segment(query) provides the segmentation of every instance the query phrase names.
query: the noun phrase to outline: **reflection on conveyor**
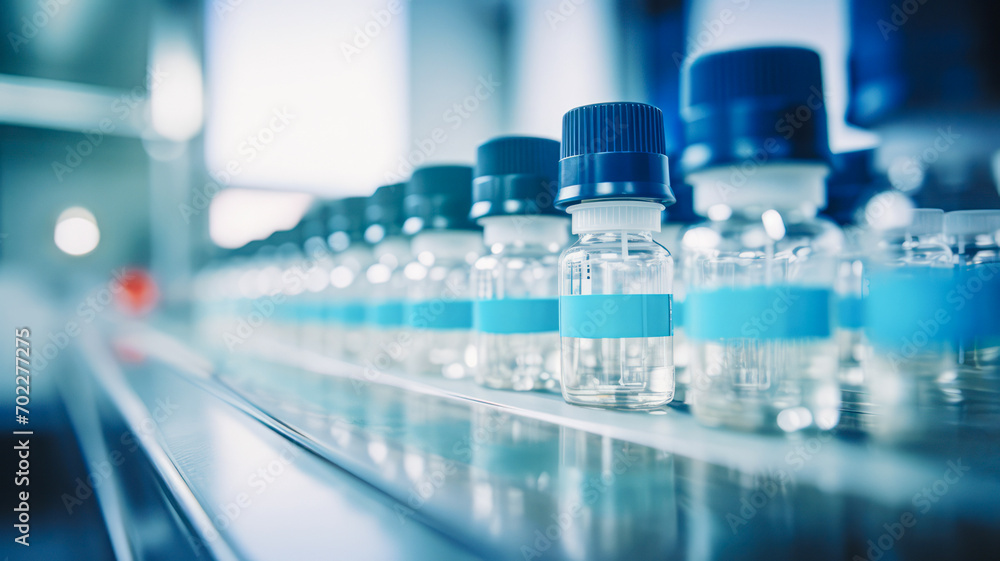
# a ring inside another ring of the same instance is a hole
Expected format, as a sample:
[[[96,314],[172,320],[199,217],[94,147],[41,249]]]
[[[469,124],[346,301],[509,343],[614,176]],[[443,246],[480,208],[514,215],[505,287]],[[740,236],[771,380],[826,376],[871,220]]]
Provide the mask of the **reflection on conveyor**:
[[[400,523],[418,519],[442,530],[485,556],[508,559],[719,558],[750,556],[783,558],[842,559],[867,549],[867,540],[880,537],[883,524],[914,508],[909,503],[889,508],[867,499],[827,491],[796,480],[796,461],[808,461],[809,450],[826,443],[804,441],[801,457],[782,468],[761,474],[708,463],[599,434],[531,418],[490,405],[410,392],[400,388],[275,366],[260,378],[248,374],[256,370],[235,368],[222,380],[257,406],[312,439],[325,456],[396,498]],[[976,536],[977,544],[996,543],[972,524],[957,521],[950,505],[927,512],[923,527],[937,538],[930,548],[924,539],[897,546],[914,558],[956,550],[964,536]]]

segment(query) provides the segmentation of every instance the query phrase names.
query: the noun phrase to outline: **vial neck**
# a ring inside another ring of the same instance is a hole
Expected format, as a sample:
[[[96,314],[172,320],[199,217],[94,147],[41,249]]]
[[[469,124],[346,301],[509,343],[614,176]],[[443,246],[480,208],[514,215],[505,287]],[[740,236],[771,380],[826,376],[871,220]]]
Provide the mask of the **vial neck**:
[[[752,166],[735,166],[713,168],[689,174],[687,180],[693,187],[693,200],[696,213],[712,220],[724,220],[732,216],[756,220],[769,210],[776,210],[793,221],[814,218],[827,203],[825,181],[830,169],[824,163],[803,163],[799,164],[769,164]]]
[[[415,235],[412,241],[412,254],[420,258],[421,254],[426,253],[433,257],[433,261],[437,262],[446,261],[459,261],[468,260],[470,255],[481,253],[483,245],[481,233],[473,230],[425,230]]]
[[[611,242],[616,242],[624,240],[629,242],[654,241],[653,233],[648,231],[627,232],[619,231],[609,231],[607,232],[596,232],[581,234],[580,239],[581,243],[593,243],[600,242],[604,243]]]
[[[650,235],[654,232],[659,232],[661,227],[661,216],[664,206],[654,202],[630,200],[603,200],[601,201],[586,201],[570,207],[568,211],[572,217],[572,232],[581,236],[589,234],[606,234],[616,232],[623,234],[632,233],[643,233]]]
[[[566,245],[569,239],[568,221],[564,217],[554,216],[526,215],[483,217],[479,222],[483,227],[483,239],[487,248],[496,244],[520,246],[548,246],[556,243],[561,247]]]
[[[400,263],[411,256],[410,239],[404,236],[391,236],[384,239],[374,246],[374,254],[377,259],[381,260],[383,257],[390,256]]]

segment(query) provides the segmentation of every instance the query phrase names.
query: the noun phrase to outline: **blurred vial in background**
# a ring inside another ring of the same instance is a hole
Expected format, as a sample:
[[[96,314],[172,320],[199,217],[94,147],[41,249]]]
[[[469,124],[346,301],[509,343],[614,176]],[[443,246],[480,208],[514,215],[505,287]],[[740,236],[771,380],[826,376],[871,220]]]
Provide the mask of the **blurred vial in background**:
[[[328,207],[328,244],[334,255],[330,277],[328,314],[330,326],[327,332],[327,342],[335,357],[351,360],[362,356],[367,347],[364,329],[369,288],[365,276],[366,271],[373,261],[372,249],[364,240],[367,197],[350,197],[332,201]]]
[[[264,316],[262,332],[265,336],[289,345],[299,345],[299,340],[302,310],[297,304],[305,290],[303,280],[303,267],[304,261],[300,225],[291,229],[275,232],[269,239],[275,247],[273,265],[266,269],[268,290],[264,292],[260,308],[249,313],[258,313]],[[273,307],[271,317],[267,317],[268,312]]]
[[[652,239],[652,233],[660,229],[663,206],[675,202],[669,184],[662,112],[653,106],[635,103],[607,103],[574,108],[563,117],[558,204],[572,215],[572,232],[581,236],[559,259],[560,290],[559,297],[563,397],[569,403],[613,408],[648,409],[662,406],[674,397],[674,377],[671,313],[672,256]]]
[[[240,249],[218,249],[213,259],[194,276],[193,283],[194,314],[197,337],[215,350],[224,346],[223,336],[229,323],[235,320],[237,307],[241,305],[241,300],[250,296],[240,293],[239,275],[241,270],[248,269],[248,259],[244,257],[257,249],[247,250],[258,242],[252,242]]]
[[[811,427],[830,430],[839,418],[838,351],[834,338],[833,295],[836,259],[843,246],[843,233],[833,222],[816,216],[826,202],[825,179],[829,172],[827,126],[819,55],[811,50],[791,47],[763,47],[705,55],[691,63],[685,73],[684,108],[688,146],[683,158],[694,193],[695,210],[710,220],[687,231],[684,238],[688,284],[686,318],[692,353],[693,415],[706,424],[753,430],[779,429],[790,432]]]
[[[944,239],[951,249],[956,270],[956,293],[949,293],[949,302],[963,317],[963,332],[959,341],[956,389],[956,397],[961,403],[963,420],[967,425],[1000,428],[1000,238],[1000,210],[966,210],[949,212],[944,215]]]
[[[880,137],[877,164],[886,171],[893,186],[913,198],[919,207],[952,210],[1000,207],[1000,197],[991,164],[1000,153],[1000,71],[996,58],[1000,45],[995,23],[1000,17],[1000,3],[975,0],[904,3],[893,0],[851,0],[849,4],[851,45],[849,61],[847,122],[876,131]]]
[[[863,361],[864,382],[856,388],[863,403],[865,391],[870,392],[870,415],[864,426],[877,436],[892,439],[925,435],[957,422],[958,412],[954,397],[955,363],[955,346],[958,323],[945,306],[948,291],[954,288],[952,269],[952,253],[943,238],[944,213],[939,209],[912,209],[910,201],[896,191],[872,199],[866,214],[872,218],[871,239],[865,257],[863,299],[866,336],[872,348]]]
[[[406,371],[416,374],[437,374],[454,379],[470,376],[477,363],[473,334],[472,290],[469,269],[482,252],[482,236],[478,226],[469,218],[473,171],[471,167],[458,165],[425,166],[415,170],[406,188],[404,233],[414,234],[411,247],[415,259],[405,266],[404,273],[407,279],[407,303],[404,315],[412,334],[411,348],[406,359]]]
[[[841,415],[837,430],[865,431],[873,411],[865,384],[861,362],[867,350],[864,334],[862,297],[863,261],[867,240],[870,234],[865,216],[865,203],[880,193],[886,193],[889,186],[883,175],[873,170],[875,150],[869,149],[832,154],[832,172],[827,181],[827,205],[821,214],[833,220],[843,227],[845,236],[844,248],[836,264],[835,294],[836,298],[836,338],[839,356],[839,381],[841,388]],[[871,218],[876,221],[886,216],[882,208],[872,207],[880,216]]]
[[[863,302],[863,258],[865,231],[857,226],[847,226],[844,230],[845,238],[844,249],[836,263],[836,277],[834,286],[836,325],[835,337],[838,350],[838,380],[841,390],[841,412],[838,429],[865,431],[866,420],[871,413],[870,399],[864,386],[864,377],[861,363],[867,351],[866,339],[864,335]]]
[[[410,237],[402,233],[403,215],[403,202],[405,195],[406,183],[398,183],[379,187],[369,199],[365,210],[367,226],[364,239],[373,246],[374,262],[366,271],[366,278],[370,289],[366,321],[367,327],[371,335],[364,358],[365,366],[373,366],[381,371],[403,362],[410,345],[410,334],[405,328],[404,313],[407,285],[403,267],[413,260]]]
[[[247,289],[248,298],[239,300],[234,307],[233,321],[226,329],[234,329],[240,321],[246,319],[248,323],[255,312],[264,315],[264,311],[268,312],[268,316],[254,332],[264,338],[274,338],[278,336],[274,324],[280,316],[281,311],[276,309],[275,300],[285,301],[280,289],[281,270],[277,265],[277,247],[275,243],[277,231],[262,241],[249,259],[247,274],[245,279],[241,277],[239,292]]]
[[[523,391],[542,389],[559,391],[558,259],[569,240],[569,216],[554,207],[560,142],[543,138],[523,137],[500,137],[479,146],[473,190],[473,203],[470,217],[481,224],[487,254],[477,260],[473,268],[476,299],[474,309],[478,362],[475,372],[476,381],[484,386]]]
[[[687,292],[685,283],[683,247],[682,239],[689,226],[701,220],[693,211],[691,186],[685,183],[679,171],[679,157],[676,163],[672,158],[669,163],[671,187],[678,201],[663,212],[664,221],[659,232],[652,232],[653,240],[667,249],[674,258],[674,270],[672,292],[672,305],[673,353],[675,372],[675,392],[671,405],[680,406],[686,404],[690,379],[690,371],[688,367],[690,360],[690,349],[684,327],[684,308]]]
[[[325,292],[330,283],[330,274],[333,268],[332,254],[327,243],[326,227],[328,207],[324,204],[320,203],[313,206],[304,216],[299,226],[303,240],[302,247],[304,259],[301,274],[302,292],[295,300],[294,305],[297,311],[299,320],[300,342],[303,348],[322,354],[325,350],[326,319],[325,314]]]

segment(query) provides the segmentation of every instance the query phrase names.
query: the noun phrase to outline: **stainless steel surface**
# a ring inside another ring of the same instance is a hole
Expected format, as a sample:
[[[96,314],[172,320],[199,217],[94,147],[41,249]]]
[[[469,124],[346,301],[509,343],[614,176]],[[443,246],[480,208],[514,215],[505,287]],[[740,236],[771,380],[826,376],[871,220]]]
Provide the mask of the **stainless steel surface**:
[[[400,544],[410,541],[397,532],[427,524],[485,558],[597,559],[747,557],[838,559],[869,556],[870,544],[883,540],[900,558],[963,557],[1000,550],[1000,514],[994,508],[1000,498],[996,439],[936,443],[924,450],[891,450],[869,443],[819,435],[794,438],[734,433],[697,427],[685,412],[667,409],[658,415],[620,413],[567,406],[557,396],[491,391],[465,382],[409,378],[334,361],[255,340],[256,356],[236,356],[217,369],[178,342],[153,331],[131,330],[116,342],[132,352],[169,359],[173,366],[130,381],[150,404],[162,379],[185,378],[199,387],[199,434],[176,434],[171,448],[190,452],[177,460],[183,471],[218,483],[222,471],[233,473],[264,460],[229,435],[233,417],[213,414],[226,402],[277,434],[374,486],[395,500],[390,508]],[[290,490],[304,500],[329,491],[316,478]],[[278,502],[260,510],[262,518],[278,519],[286,513]],[[200,501],[212,505],[235,492],[233,488]],[[913,518],[916,530],[898,525]],[[904,535],[882,538],[900,527]]]
[[[127,429],[119,435],[106,415],[103,430],[105,448],[83,442],[93,454],[109,454],[108,449],[127,443],[123,465],[129,465],[129,454],[138,454],[152,466],[152,478],[162,487],[188,535],[189,549],[174,558],[197,558],[206,553],[213,559],[324,559],[328,558],[385,559],[472,559],[476,557],[447,537],[419,523],[401,523],[394,499],[263,425],[205,387],[213,382],[197,377],[196,370],[180,368],[118,345],[112,349],[96,338],[85,342],[83,355],[94,378],[79,383],[92,386],[96,402],[106,401],[112,410],[120,414]],[[141,526],[150,519],[136,508],[122,514],[130,547],[134,552],[152,532]],[[89,394],[80,393],[67,399],[86,399]],[[77,425],[78,433],[94,428]],[[117,480],[116,486],[130,483]]]

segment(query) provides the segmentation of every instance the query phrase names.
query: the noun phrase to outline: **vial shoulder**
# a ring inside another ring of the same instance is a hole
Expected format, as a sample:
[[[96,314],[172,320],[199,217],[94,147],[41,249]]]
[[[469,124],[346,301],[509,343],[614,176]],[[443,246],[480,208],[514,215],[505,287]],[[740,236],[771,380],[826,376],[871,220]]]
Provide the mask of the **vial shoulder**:
[[[761,220],[742,220],[710,221],[695,225],[686,230],[682,238],[683,251],[695,254],[708,253],[716,255],[753,253],[766,251],[800,253],[806,248],[811,254],[840,254],[845,248],[846,240],[843,230],[835,223],[825,218],[817,217],[803,220],[766,224]]]
[[[586,260],[595,261],[620,261],[627,255],[628,260],[665,261],[673,261],[673,256],[665,247],[654,241],[650,240],[628,241],[624,248],[621,240],[613,241],[603,241],[585,244],[576,244],[566,249],[560,259],[561,263]]]

